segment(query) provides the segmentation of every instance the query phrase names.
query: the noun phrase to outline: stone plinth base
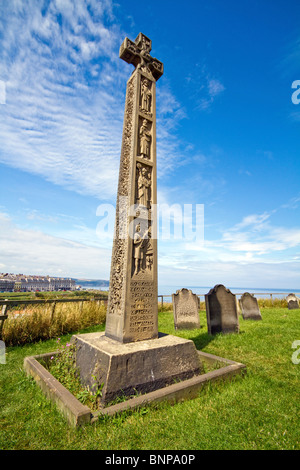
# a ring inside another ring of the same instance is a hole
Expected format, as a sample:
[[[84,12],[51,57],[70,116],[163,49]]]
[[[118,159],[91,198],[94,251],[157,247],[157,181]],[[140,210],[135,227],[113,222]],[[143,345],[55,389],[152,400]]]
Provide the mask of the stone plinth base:
[[[119,396],[129,396],[137,392],[146,393],[156,390],[180,380],[188,379],[201,372],[201,363],[193,341],[169,335],[160,334],[157,339],[124,344],[105,336],[104,332],[73,335],[72,340],[76,345],[76,364],[79,369],[81,381],[93,391],[103,384],[102,393],[102,403],[106,404]]]

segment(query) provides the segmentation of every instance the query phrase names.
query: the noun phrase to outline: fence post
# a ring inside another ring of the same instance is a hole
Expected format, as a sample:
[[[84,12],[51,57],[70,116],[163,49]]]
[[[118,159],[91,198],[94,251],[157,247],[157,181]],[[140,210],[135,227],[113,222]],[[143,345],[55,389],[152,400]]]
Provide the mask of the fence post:
[[[51,324],[52,323],[54,316],[56,306],[56,302],[54,302],[51,309],[50,320]]]
[[[4,341],[1,341],[0,339],[0,364],[6,364],[6,358],[5,353],[6,355],[5,350],[6,350]]]
[[[4,321],[7,319],[8,315],[6,314],[7,306],[8,305],[3,305],[2,307],[2,311],[0,317],[0,339],[2,335],[2,330],[4,325]]]
[[[270,295],[271,300],[272,306],[273,304],[273,297],[271,293]]]

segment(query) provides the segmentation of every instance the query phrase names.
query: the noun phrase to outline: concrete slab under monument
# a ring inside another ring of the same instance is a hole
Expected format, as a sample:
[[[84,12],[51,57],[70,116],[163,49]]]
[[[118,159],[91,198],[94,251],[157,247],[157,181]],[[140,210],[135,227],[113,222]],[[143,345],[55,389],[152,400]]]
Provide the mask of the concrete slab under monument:
[[[80,372],[80,378],[83,385],[92,388],[95,383],[99,388],[103,383],[101,401],[104,405],[121,396],[130,396],[136,393],[148,393],[160,389],[177,381],[189,379],[201,373],[201,362],[193,341],[170,335],[160,333],[157,339],[127,343],[122,343],[108,337],[103,333],[89,333],[85,334],[73,335],[72,340],[76,346],[76,365]]]
[[[173,384],[145,394],[141,394],[127,400],[119,402],[115,404],[103,407],[96,411],[83,404],[55,378],[49,372],[46,365],[54,357],[62,353],[57,351],[53,351],[48,353],[34,356],[27,356],[24,360],[24,367],[26,374],[34,378],[34,379],[45,395],[54,403],[71,426],[79,426],[96,422],[100,417],[107,416],[111,416],[124,411],[135,410],[150,404],[166,401],[171,404],[199,397],[199,392],[206,384],[220,380],[222,381],[229,380],[237,374],[244,374],[246,371],[246,366],[240,363],[207,353],[201,351],[197,351],[200,362],[211,368],[216,364],[220,365],[213,370]]]

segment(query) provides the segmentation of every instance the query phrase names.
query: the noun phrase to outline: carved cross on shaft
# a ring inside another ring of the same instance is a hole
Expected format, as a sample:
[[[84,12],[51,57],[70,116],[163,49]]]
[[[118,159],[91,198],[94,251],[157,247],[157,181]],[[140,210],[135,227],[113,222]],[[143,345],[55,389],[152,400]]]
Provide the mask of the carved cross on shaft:
[[[151,57],[150,53],[152,46],[152,41],[140,32],[134,42],[126,37],[121,46],[119,54],[120,58],[128,63],[132,63],[136,68],[140,68],[144,71],[150,73],[156,81],[163,75],[163,63],[159,61],[155,58]]]

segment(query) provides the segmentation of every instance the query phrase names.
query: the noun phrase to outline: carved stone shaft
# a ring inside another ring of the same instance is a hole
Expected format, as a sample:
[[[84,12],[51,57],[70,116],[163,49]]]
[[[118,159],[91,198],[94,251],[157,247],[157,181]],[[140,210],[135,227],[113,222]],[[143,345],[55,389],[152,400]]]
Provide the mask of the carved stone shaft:
[[[127,83],[126,98],[117,200],[115,230],[112,255],[108,306],[105,335],[123,343],[153,339],[158,337],[157,266],[156,205],[156,120],[155,97],[156,81],[162,73],[163,67],[161,63],[150,56],[151,42],[148,38],[140,33],[134,43],[126,38],[120,50],[120,57],[136,66],[134,71]],[[156,71],[160,67],[160,74]]]
[[[163,67],[161,63],[150,56],[151,42],[148,38],[140,33],[134,43],[126,39],[121,47],[120,57],[137,67],[128,81],[127,88],[116,213],[115,235],[112,253],[108,308],[105,333],[74,335],[72,339],[76,346],[75,358],[82,384],[89,387],[96,385],[102,389],[101,404],[105,404],[120,396],[129,396],[136,392],[145,393],[154,391],[178,381],[192,378],[200,373],[202,367],[197,350],[193,341],[158,333],[157,265],[156,214],[156,172],[155,91],[156,81],[162,73]]]

